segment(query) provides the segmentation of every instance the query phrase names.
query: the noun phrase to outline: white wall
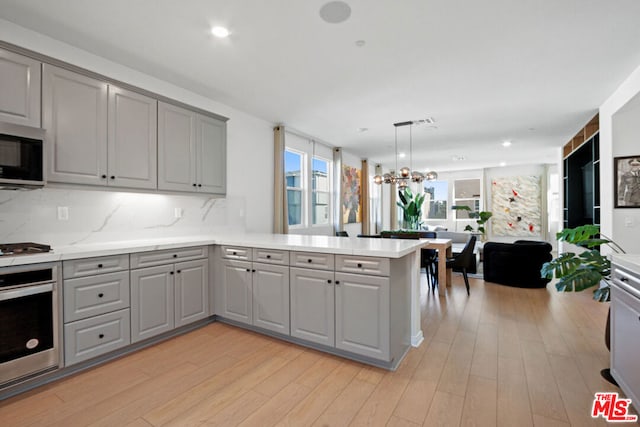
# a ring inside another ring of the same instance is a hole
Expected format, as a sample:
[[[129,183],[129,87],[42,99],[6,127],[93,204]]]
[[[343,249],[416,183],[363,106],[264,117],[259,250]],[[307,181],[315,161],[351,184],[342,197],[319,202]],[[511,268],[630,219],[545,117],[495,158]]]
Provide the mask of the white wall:
[[[640,209],[614,209],[614,181],[613,158],[619,156],[628,156],[640,154],[640,127],[635,123],[640,123],[640,109],[636,107],[640,96],[640,67],[638,67],[600,107],[600,155],[601,229],[603,233],[614,240],[629,253],[640,253]],[[626,226],[627,218],[631,222],[631,226]]]
[[[232,222],[241,224],[250,232],[271,232],[273,221],[273,124],[169,83],[74,47],[67,44],[0,19],[0,39],[5,41],[127,83],[158,94],[229,118],[227,125],[227,197],[235,202],[225,204],[225,209],[232,209],[227,213],[230,218],[238,217]],[[69,193],[49,192],[45,191],[37,194],[46,194],[46,199],[53,204],[63,203],[65,200],[55,200],[55,197],[71,194],[72,199],[77,199],[74,190]],[[112,197],[109,192],[97,191],[91,196],[98,203],[109,204]],[[16,224],[1,222],[0,234],[4,235]],[[188,203],[205,203],[206,197],[194,195],[181,197],[192,197]],[[77,194],[87,196],[92,192],[88,187],[86,191]],[[0,200],[4,200],[11,197],[3,193]],[[32,213],[25,210],[24,215],[28,216]],[[10,210],[15,211],[16,206],[12,206]]]

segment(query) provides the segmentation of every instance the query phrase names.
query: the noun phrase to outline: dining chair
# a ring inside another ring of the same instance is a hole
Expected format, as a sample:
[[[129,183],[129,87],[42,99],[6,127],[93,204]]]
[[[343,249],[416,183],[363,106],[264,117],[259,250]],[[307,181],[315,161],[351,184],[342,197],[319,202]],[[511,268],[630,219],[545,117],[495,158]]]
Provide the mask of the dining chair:
[[[381,237],[383,238],[398,239],[411,239],[416,240],[420,239],[420,233],[416,231],[417,232],[404,232],[386,231],[382,231],[381,233]]]
[[[438,284],[436,264],[437,254],[437,250],[433,249],[426,249],[422,248],[421,251],[421,268],[424,268],[429,285],[432,292],[435,291],[435,288]],[[437,235],[435,231],[419,231],[420,238],[429,239],[434,239]]]
[[[461,269],[465,283],[467,294],[470,295],[468,276],[467,269],[471,268],[475,260],[475,256],[473,252],[475,247],[476,239],[476,235],[471,235],[462,251],[457,255],[455,257],[446,259],[446,269],[455,268]],[[439,261],[436,258],[436,263]]]
[[[336,231],[335,235],[338,237],[349,237],[348,232],[344,231]]]

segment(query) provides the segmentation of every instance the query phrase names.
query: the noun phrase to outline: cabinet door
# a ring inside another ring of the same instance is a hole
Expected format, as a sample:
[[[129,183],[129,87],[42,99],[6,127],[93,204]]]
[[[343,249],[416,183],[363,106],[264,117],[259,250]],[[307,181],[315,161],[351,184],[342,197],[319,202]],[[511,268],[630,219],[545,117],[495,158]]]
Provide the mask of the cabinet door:
[[[197,139],[198,143],[197,170],[197,177],[196,182],[198,186],[198,191],[202,192],[224,194],[226,193],[226,122],[202,115],[197,115]]]
[[[130,271],[131,273],[131,341],[135,342],[169,331],[174,328],[174,277],[173,264]]]
[[[640,369],[638,369],[638,354],[640,347],[638,340],[640,333],[640,296],[638,291],[626,283],[615,280],[611,285],[611,327],[610,331],[611,337],[611,372],[625,394],[635,402],[640,398]]]
[[[46,130],[47,164],[47,181],[83,184],[106,185],[107,178],[107,84],[103,82],[63,69],[44,64],[43,93],[43,126]]]
[[[208,317],[208,259],[203,259],[195,261],[185,262],[175,264],[175,326],[178,327]]]
[[[108,181],[109,185],[137,188],[155,189],[157,185],[157,101],[146,96],[110,85],[108,93],[109,106],[108,159]]]
[[[196,113],[170,104],[158,102],[158,188],[163,190],[196,191],[197,189],[195,164],[196,160]]]
[[[389,278],[343,273],[335,273],[336,305],[336,347],[340,349],[370,357],[387,361],[389,360]]]
[[[334,275],[333,271],[325,271],[291,267],[290,271],[291,277],[290,284],[291,336],[332,347],[335,346],[335,315],[334,310],[335,304]]]
[[[217,314],[223,317],[240,322],[248,324],[252,324],[252,282],[251,263],[246,261],[224,260],[221,263],[222,267],[220,283],[217,285],[222,288],[220,305],[222,309]]]
[[[30,58],[0,49],[0,121],[34,127],[41,127],[40,104],[41,82],[41,63]]]
[[[253,325],[284,334],[289,335],[290,330],[289,313],[289,267],[258,263],[253,263]]]

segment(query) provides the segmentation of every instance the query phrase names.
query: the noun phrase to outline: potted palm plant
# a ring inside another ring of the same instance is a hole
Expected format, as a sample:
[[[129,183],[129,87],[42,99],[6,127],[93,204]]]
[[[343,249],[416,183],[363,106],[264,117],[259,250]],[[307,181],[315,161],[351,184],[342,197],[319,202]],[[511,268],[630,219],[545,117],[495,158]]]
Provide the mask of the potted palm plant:
[[[615,253],[626,253],[619,245],[600,232],[599,226],[593,225],[584,225],[578,227],[565,229],[556,234],[557,240],[567,242],[586,249],[580,253],[566,252],[551,261],[544,264],[541,269],[541,276],[550,279],[557,278],[556,289],[561,292],[576,292],[595,287],[593,298],[604,303],[610,301],[611,264],[609,259],[601,254],[597,247],[607,244]],[[610,311],[608,312],[605,332],[605,344],[610,350]],[[601,370],[602,376],[610,382],[616,384],[608,369]]]
[[[425,196],[424,194],[414,194],[408,186],[403,190],[399,190],[398,193],[400,201],[396,202],[403,212],[403,229],[412,230],[418,230],[422,222],[422,207]]]

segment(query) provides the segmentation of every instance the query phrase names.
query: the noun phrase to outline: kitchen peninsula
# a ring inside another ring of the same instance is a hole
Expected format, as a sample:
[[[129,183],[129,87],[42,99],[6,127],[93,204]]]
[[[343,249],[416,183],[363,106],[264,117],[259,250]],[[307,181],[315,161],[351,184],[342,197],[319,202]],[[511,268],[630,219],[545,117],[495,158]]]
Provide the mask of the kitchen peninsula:
[[[364,239],[317,236],[257,234],[237,234],[181,237],[81,244],[53,247],[51,252],[31,255],[0,257],[0,271],[43,265],[56,265],[60,303],[61,369],[29,381],[33,386],[91,366],[216,320],[384,368],[395,369],[411,345],[418,345],[422,340],[419,309],[419,249],[430,244],[428,240]]]

